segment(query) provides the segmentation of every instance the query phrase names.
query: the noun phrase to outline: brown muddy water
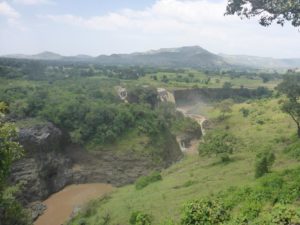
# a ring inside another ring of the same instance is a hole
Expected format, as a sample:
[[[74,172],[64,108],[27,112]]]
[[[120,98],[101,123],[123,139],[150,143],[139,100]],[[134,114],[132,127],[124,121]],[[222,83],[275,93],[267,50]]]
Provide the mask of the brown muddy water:
[[[103,196],[109,193],[114,189],[110,184],[94,183],[96,184],[86,184],[72,185],[68,186],[62,190],[52,195],[46,200],[43,202],[47,207],[47,209],[42,216],[41,216],[35,221],[34,225],[60,225],[66,222],[70,217],[74,209],[74,208],[83,206],[85,204],[89,201]]]

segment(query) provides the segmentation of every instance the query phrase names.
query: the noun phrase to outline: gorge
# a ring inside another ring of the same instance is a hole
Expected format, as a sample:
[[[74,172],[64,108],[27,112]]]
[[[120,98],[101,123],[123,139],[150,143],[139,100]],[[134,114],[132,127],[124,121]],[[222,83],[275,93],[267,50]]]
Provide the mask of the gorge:
[[[224,97],[224,91],[219,89],[192,89],[168,91],[161,88],[158,91],[158,95],[161,102],[168,102],[175,103],[178,111],[201,126],[201,131],[197,133],[189,132],[183,133],[175,138],[173,135],[166,134],[164,137],[166,144],[163,150],[162,161],[154,161],[146,154],[137,154],[133,151],[120,152],[100,151],[86,151],[82,146],[71,143],[70,138],[67,133],[49,122],[21,128],[19,132],[19,138],[26,151],[25,157],[15,163],[12,170],[11,183],[22,182],[24,186],[20,198],[24,204],[29,205],[33,210],[33,218],[36,219],[35,225],[45,225],[50,224],[42,221],[50,221],[54,225],[60,225],[62,220],[67,221],[74,209],[80,207],[87,201],[104,195],[112,190],[112,186],[117,187],[132,183],[140,176],[146,175],[155,170],[160,170],[169,166],[182,158],[182,152],[186,152],[186,154],[196,154],[200,136],[204,133],[204,126],[209,128],[208,123],[204,117],[198,114],[201,107],[206,104],[215,99]],[[233,90],[229,95],[241,97],[242,92],[245,96],[256,95],[255,90],[243,89],[245,90]],[[62,210],[60,202],[66,202],[72,202],[66,206],[67,210]],[[122,97],[128,95],[123,93],[126,89],[122,88]],[[40,205],[46,205],[47,209],[42,207]],[[57,218],[54,214],[60,215]]]

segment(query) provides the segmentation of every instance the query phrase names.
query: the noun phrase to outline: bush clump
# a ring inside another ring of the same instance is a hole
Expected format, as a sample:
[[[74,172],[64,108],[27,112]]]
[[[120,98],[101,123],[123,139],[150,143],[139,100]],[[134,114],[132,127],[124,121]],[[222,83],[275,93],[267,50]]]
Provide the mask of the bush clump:
[[[148,214],[142,212],[136,211],[137,212],[133,212],[130,217],[129,223],[132,225],[151,225],[152,223],[152,216]]]
[[[181,221],[181,225],[215,225],[222,224],[230,218],[229,213],[225,206],[220,202],[216,200],[197,200],[189,203],[185,205],[183,212],[183,216]]]
[[[249,113],[250,115],[250,110],[243,107],[243,108],[240,109],[241,114],[242,112],[243,117],[248,117]]]
[[[274,206],[271,213],[271,219],[270,224],[284,224],[295,225],[300,224],[300,219],[299,210],[298,212],[293,208],[286,205],[278,204]]]
[[[162,178],[161,174],[157,171],[153,172],[151,174],[147,176],[143,176],[138,179],[135,183],[135,188],[138,190],[145,188],[147,186],[152,183],[162,180]]]
[[[237,138],[229,133],[224,131],[216,131],[214,132],[208,133],[204,138],[204,143],[201,143],[198,150],[200,155],[208,155],[215,154],[215,155],[220,157],[221,162],[226,162],[230,160],[229,155],[233,153],[235,149],[237,142]]]

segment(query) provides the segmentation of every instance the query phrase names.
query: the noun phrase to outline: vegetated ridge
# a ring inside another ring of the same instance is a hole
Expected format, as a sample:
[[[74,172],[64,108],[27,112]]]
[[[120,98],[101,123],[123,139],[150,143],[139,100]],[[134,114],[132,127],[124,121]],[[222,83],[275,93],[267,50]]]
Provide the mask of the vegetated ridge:
[[[64,56],[51,52],[44,52],[34,55],[15,54],[2,56],[9,58],[18,58],[40,60],[52,60],[75,61],[86,62],[105,65],[118,65],[151,66],[183,68],[198,68],[207,69],[230,68],[242,68],[240,67],[275,69],[300,67],[300,59],[293,58],[287,59],[279,59],[268,57],[261,57],[242,55],[215,54],[199,46],[185,46],[187,47],[171,48],[164,48],[157,50],[127,54],[100,55],[96,57],[86,55],[68,56]]]

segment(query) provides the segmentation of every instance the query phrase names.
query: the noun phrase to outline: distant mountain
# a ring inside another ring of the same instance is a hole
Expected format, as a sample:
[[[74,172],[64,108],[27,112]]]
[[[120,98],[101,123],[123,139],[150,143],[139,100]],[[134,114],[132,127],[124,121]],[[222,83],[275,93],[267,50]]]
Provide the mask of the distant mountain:
[[[93,61],[94,59],[94,57],[88,55],[84,55],[82,54],[80,55],[73,56],[63,57],[63,59],[61,60],[68,61],[83,62],[89,61]]]
[[[5,55],[1,57],[8,58],[23,59],[26,59],[30,56],[23,54],[8,54],[10,55]]]
[[[62,56],[56,53],[46,51],[35,55],[33,55],[31,57],[32,59],[47,60],[59,60],[64,58],[64,56]]]
[[[198,46],[190,46],[192,47],[171,48],[155,50],[140,53],[124,54],[116,54],[109,56],[102,55],[97,57],[96,61],[102,64],[111,65],[109,64],[128,65],[141,65],[152,66],[175,67],[181,67],[204,68],[214,68],[229,67],[229,64],[223,60],[223,58],[208,51]]]
[[[20,54],[3,56],[10,58],[19,58],[39,60],[56,60],[73,62],[87,62],[105,65],[124,65],[157,66],[161,67],[184,68],[190,67],[191,68],[211,69],[228,68],[234,68],[277,69],[300,68],[300,59],[279,59],[268,57],[262,57],[242,55],[234,55],[220,54],[218,55],[210,52],[198,46],[187,46],[189,47],[171,48],[164,48],[157,50],[153,50],[145,52],[140,52],[128,54],[123,54],[101,55],[97,57],[87,56],[89,55],[64,56],[51,52],[44,52],[34,55],[28,55]]]
[[[242,66],[246,67],[257,68],[264,68],[268,69],[275,68],[273,69],[282,68],[289,68],[300,67],[300,58],[298,59],[280,59],[268,57],[246,56],[248,55],[232,55],[220,54],[220,55],[223,59],[223,60],[232,65]]]
[[[289,58],[287,59],[281,59],[281,61],[290,67],[295,67],[300,68],[300,58]]]
[[[26,59],[43,60],[60,60],[64,58],[64,56],[62,56],[56,53],[46,51],[38,54],[32,55],[16,54],[6,55],[3,57],[10,58],[19,58]]]

